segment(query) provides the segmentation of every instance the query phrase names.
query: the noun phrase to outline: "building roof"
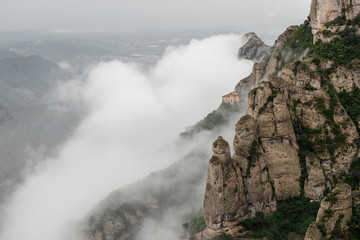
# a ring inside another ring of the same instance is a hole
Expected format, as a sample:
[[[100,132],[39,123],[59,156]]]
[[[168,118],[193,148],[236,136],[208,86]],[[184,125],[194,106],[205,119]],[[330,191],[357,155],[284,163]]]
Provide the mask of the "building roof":
[[[235,91],[232,92],[228,94],[223,96],[224,97],[237,96],[238,96],[237,92]]]

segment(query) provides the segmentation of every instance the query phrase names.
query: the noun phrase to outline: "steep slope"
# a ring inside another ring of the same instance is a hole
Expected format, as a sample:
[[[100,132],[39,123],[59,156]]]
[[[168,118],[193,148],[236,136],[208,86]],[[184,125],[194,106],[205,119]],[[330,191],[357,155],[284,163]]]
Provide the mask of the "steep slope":
[[[52,154],[54,147],[63,142],[70,132],[72,127],[76,125],[79,115],[79,111],[74,109],[74,112],[66,111],[60,111],[54,107],[53,103],[44,100],[44,96],[48,94],[57,87],[57,81],[66,74],[55,64],[39,56],[22,57],[7,51],[0,51],[0,56],[8,56],[0,60],[0,103],[7,107],[0,106],[0,148],[1,156],[0,163],[2,167],[0,170],[0,203],[7,198],[17,185],[23,181],[25,171],[30,171],[37,161],[41,160],[48,155]]]
[[[206,150],[198,148],[193,150],[182,159],[169,168],[152,174],[145,179],[128,187],[116,190],[107,197],[91,212],[86,220],[85,238],[93,240],[102,240],[135,239],[137,234],[142,227],[149,221],[156,222],[158,228],[168,228],[164,225],[168,222],[175,222],[176,227],[169,230],[174,231],[179,235],[182,235],[184,230],[180,224],[183,223],[200,210],[203,196],[206,174],[207,160],[210,155]],[[213,139],[223,127],[229,125],[233,126],[246,107],[242,104],[221,104],[219,108],[211,113],[202,120],[181,134],[181,141],[189,141],[199,147],[198,139],[200,135],[207,131],[206,137]],[[247,48],[246,52],[255,50],[251,48]]]
[[[318,36],[327,34],[326,30],[318,29],[313,13],[312,22],[307,21],[299,27],[289,27],[279,38],[273,47],[271,55],[255,65],[250,76],[241,81],[236,88],[241,97],[252,89],[248,96],[248,113],[240,119],[235,129],[234,148],[235,153],[232,158],[228,152],[228,143],[221,138],[214,142],[214,155],[209,162],[204,207],[206,229],[196,234],[196,239],[209,239],[225,233],[236,237],[253,236],[262,237],[266,236],[271,239],[283,239],[285,233],[271,234],[265,231],[261,234],[256,233],[260,226],[255,227],[254,221],[262,221],[258,216],[276,217],[279,203],[298,197],[308,202],[322,200],[327,192],[342,182],[355,182],[359,179],[356,174],[350,174],[359,156],[359,121],[360,113],[352,103],[360,100],[358,93],[360,81],[358,52],[360,48],[359,26],[358,19],[359,10],[354,3],[352,8],[341,9],[336,16],[322,22],[337,29],[329,41],[320,41],[313,44],[313,32]],[[346,223],[351,217],[351,201],[347,206],[347,212],[337,214],[335,219],[325,224],[324,236],[332,237],[339,214],[344,219],[339,223],[345,237],[347,232]],[[317,16],[321,16],[333,8],[320,1],[313,1],[312,9],[317,8]],[[322,202],[316,222],[321,218],[326,207]],[[296,234],[305,235],[304,229],[298,228]],[[343,21],[330,22],[340,16]],[[348,4],[345,0],[340,6],[342,8]],[[350,189],[344,195],[352,194]],[[353,184],[354,191],[359,185]],[[312,218],[307,218],[305,224]]]
[[[189,154],[169,168],[152,174],[143,180],[130,186],[115,191],[108,196],[89,216],[89,228],[86,232],[87,237],[93,240],[114,239],[134,239],[141,228],[145,220],[151,218],[156,222],[163,223],[165,215],[171,213],[172,217],[164,221],[169,221],[186,219],[195,210],[199,209],[203,193],[202,189],[205,178],[206,160],[209,157],[201,151],[197,151]],[[181,231],[181,225],[179,225],[179,231]]]

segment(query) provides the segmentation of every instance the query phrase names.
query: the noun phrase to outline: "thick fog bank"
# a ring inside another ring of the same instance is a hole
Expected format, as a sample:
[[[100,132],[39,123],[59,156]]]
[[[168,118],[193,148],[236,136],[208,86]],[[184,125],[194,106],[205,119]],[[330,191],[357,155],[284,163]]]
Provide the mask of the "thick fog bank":
[[[62,100],[81,102],[87,114],[69,140],[62,146],[53,158],[38,166],[34,174],[27,176],[25,182],[12,197],[4,208],[3,225],[0,240],[21,240],[25,239],[52,240],[68,239],[66,229],[69,222],[81,219],[103,198],[112,190],[140,179],[152,172],[166,167],[184,155],[186,146],[177,146],[178,134],[187,126],[191,125],[201,119],[220,104],[221,96],[231,91],[239,80],[250,73],[252,65],[251,61],[238,61],[237,56],[238,49],[242,44],[242,36],[234,35],[213,36],[203,40],[193,40],[189,45],[173,48],[168,48],[162,59],[150,71],[145,73],[137,65],[115,62],[101,63],[89,72],[86,82],[71,85],[72,92],[60,91]]]

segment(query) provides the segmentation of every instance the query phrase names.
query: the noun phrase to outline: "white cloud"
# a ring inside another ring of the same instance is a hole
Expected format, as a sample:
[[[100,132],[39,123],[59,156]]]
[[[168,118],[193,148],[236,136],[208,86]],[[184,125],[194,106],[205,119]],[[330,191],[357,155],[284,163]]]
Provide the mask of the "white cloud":
[[[269,17],[273,17],[273,16],[277,15],[277,13],[273,11],[271,12],[267,12],[267,16]]]
[[[62,231],[69,222],[83,218],[95,205],[111,191],[142,178],[151,172],[168,166],[182,156],[175,144],[179,133],[187,126],[201,119],[209,112],[218,106],[222,95],[232,90],[238,80],[249,74],[252,66],[252,61],[238,61],[236,54],[241,44],[241,35],[216,36],[202,40],[193,40],[189,45],[168,49],[160,62],[149,72],[143,72],[135,65],[116,62],[101,63],[90,72],[85,83],[68,83],[67,87],[76,86],[76,91],[67,94],[63,90],[61,97],[63,102],[67,97],[71,100],[78,95],[88,115],[83,119],[71,138],[63,145],[55,156],[38,167],[34,174],[27,177],[24,185],[20,187],[6,206],[3,227],[0,237],[1,240],[21,240],[25,239],[48,240],[62,240]]]

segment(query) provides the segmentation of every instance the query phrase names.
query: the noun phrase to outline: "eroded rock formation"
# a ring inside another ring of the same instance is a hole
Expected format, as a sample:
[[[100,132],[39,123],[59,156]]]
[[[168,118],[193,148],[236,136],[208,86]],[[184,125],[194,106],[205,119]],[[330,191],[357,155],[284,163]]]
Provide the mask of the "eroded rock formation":
[[[321,206],[319,210],[316,218],[316,222],[312,223],[308,229],[307,234],[306,232],[305,240],[337,239],[348,239],[347,232],[349,228],[348,223],[350,221],[352,214],[352,207],[353,203],[352,198],[352,192],[350,186],[346,184],[341,184],[343,185],[338,186],[321,201]]]
[[[241,222],[249,218],[253,218],[257,212],[262,212],[266,216],[277,210],[277,201],[300,195],[315,201],[323,200],[317,219],[317,223],[330,211],[324,197],[325,190],[336,188],[335,193],[340,192],[338,205],[334,204],[334,217],[325,223],[327,232],[320,231],[316,223],[311,225],[308,232],[315,237],[321,234],[328,237],[340,226],[341,231],[347,232],[345,225],[351,215],[351,188],[345,184],[337,187],[338,178],[348,172],[352,161],[359,156],[359,145],[353,144],[360,138],[357,129],[359,122],[351,118],[339,99],[338,94],[343,91],[351,92],[360,85],[359,63],[357,59],[350,62],[351,68],[335,64],[329,59],[315,60],[308,56],[308,48],[297,52],[289,47],[288,41],[299,28],[291,25],[278,39],[272,49],[271,54],[255,65],[250,76],[239,82],[235,90],[239,93],[249,92],[247,114],[240,119],[235,128],[234,147],[234,156],[230,159],[227,154],[226,165],[222,165],[212,159],[209,164],[208,177],[204,208],[207,227],[202,233],[197,235],[198,239],[209,239],[222,232],[238,235],[232,229],[241,228]],[[227,202],[237,198],[237,203],[232,202],[232,213],[225,211]],[[217,196],[216,206],[207,196]],[[233,193],[225,196],[228,185]],[[217,216],[213,215],[212,209],[218,212]],[[356,12],[352,12],[348,17],[353,17]],[[324,5],[318,12],[325,8],[331,8]],[[352,9],[358,11],[355,4]],[[236,184],[236,193],[232,187]]]
[[[260,61],[270,53],[270,46],[267,45],[253,32],[244,35],[244,36],[243,40],[247,42],[239,49],[238,56],[241,59],[245,59],[252,60],[256,62]]]

